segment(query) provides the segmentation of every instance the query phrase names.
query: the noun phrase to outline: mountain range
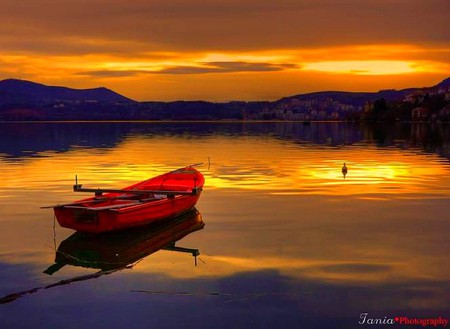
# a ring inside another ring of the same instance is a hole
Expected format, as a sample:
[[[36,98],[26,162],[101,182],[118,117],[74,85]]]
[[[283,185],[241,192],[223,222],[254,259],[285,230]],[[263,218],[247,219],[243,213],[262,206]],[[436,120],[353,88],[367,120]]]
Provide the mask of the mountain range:
[[[115,92],[103,87],[91,89],[74,89],[65,87],[53,86],[49,86],[25,80],[9,79],[0,81],[0,105],[34,105],[38,104],[45,105],[61,102],[75,102],[92,101],[112,103],[117,102],[129,103],[134,101]]]
[[[450,87],[450,77],[435,86],[422,88],[412,88],[400,90],[383,90],[376,92],[355,92],[327,91],[296,95],[282,98],[276,101],[247,102],[237,101],[222,103],[199,101],[153,102],[138,102],[117,93],[104,87],[91,89],[77,89],[55,86],[49,86],[25,80],[11,79],[0,81],[0,120],[181,120],[211,120],[232,119],[236,120],[245,119],[250,120],[273,119],[290,120],[333,119],[344,119],[352,114],[361,112],[367,104],[371,104],[381,99],[386,102],[400,102],[412,95],[416,95],[439,91],[443,91],[445,99]]]

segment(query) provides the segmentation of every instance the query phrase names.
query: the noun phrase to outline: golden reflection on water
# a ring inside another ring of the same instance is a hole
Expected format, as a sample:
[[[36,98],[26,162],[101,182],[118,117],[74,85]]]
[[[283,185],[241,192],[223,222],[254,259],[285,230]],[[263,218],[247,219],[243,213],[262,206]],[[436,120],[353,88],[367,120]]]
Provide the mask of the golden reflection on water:
[[[414,150],[383,148],[370,144],[335,147],[299,144],[267,137],[240,137],[214,136],[190,138],[165,136],[159,137],[131,136],[115,147],[99,149],[78,148],[62,153],[50,151],[14,162],[0,159],[0,201],[2,205],[0,222],[23,215],[24,225],[32,225],[37,216],[42,222],[34,228],[41,231],[41,238],[34,237],[35,232],[22,228],[22,233],[3,236],[2,248],[19,251],[13,256],[3,253],[2,260],[12,263],[35,262],[44,269],[53,262],[48,240],[52,215],[50,211],[38,210],[39,206],[68,201],[81,197],[71,191],[73,177],[77,173],[81,184],[91,187],[121,187],[191,163],[204,162],[200,169],[206,177],[205,190],[198,205],[206,224],[205,232],[196,232],[182,241],[183,246],[200,249],[203,262],[195,269],[190,257],[161,251],[142,261],[134,270],[163,273],[172,277],[225,276],[240,272],[273,269],[291,277],[305,277],[338,282],[400,282],[406,278],[448,279],[449,267],[442,262],[446,258],[444,233],[448,227],[445,203],[450,194],[450,168],[448,160]],[[344,180],[341,170],[344,161],[349,169]],[[60,234],[68,236],[70,232],[59,229]],[[19,231],[17,220],[12,226]],[[29,245],[24,248],[25,235]]]
[[[394,148],[379,148],[373,145],[358,145],[339,148],[333,147],[298,145],[269,138],[257,138],[247,137],[237,140],[227,137],[211,137],[193,140],[175,137],[153,138],[134,137],[127,140],[114,149],[75,149],[66,153],[44,152],[37,158],[30,158],[13,165],[4,161],[0,162],[0,179],[9,188],[44,188],[51,189],[61,192],[69,188],[76,173],[83,184],[121,187],[190,163],[203,162],[201,169],[205,175],[208,189],[221,189],[256,190],[274,194],[323,194],[332,196],[343,195],[409,195],[450,195],[450,172],[448,161],[432,155]],[[348,173],[344,179],[341,170],[344,161],[347,165]],[[211,161],[208,167],[208,157]]]

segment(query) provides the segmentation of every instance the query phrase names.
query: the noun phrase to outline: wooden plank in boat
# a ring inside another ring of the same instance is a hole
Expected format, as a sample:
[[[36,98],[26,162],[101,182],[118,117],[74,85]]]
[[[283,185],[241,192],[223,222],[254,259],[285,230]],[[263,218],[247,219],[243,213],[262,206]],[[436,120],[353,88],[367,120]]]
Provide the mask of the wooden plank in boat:
[[[112,189],[106,189],[82,188],[75,185],[73,190],[76,192],[92,192],[100,195],[103,193],[113,193],[136,194],[150,194],[173,195],[196,195],[202,190],[199,188],[194,188],[190,191],[177,191],[155,190],[134,190]]]
[[[130,203],[114,205],[109,206],[97,207],[87,207],[77,206],[73,206],[67,205],[69,206],[63,206],[64,208],[73,209],[81,209],[93,211],[99,211],[103,210],[116,209],[133,206],[141,204],[138,202],[130,202]]]

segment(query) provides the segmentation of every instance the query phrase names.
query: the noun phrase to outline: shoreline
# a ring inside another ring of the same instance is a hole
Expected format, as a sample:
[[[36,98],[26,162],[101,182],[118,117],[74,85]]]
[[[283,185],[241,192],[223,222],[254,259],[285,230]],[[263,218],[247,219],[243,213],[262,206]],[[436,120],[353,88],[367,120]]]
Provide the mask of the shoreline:
[[[0,124],[9,123],[159,123],[163,124],[172,123],[199,123],[230,124],[228,123],[237,124],[243,124],[247,123],[251,124],[262,123],[301,123],[306,125],[310,124],[325,123],[336,123],[359,124],[450,124],[448,121],[402,121],[356,121],[334,120],[310,120],[306,121],[298,120],[0,120]]]

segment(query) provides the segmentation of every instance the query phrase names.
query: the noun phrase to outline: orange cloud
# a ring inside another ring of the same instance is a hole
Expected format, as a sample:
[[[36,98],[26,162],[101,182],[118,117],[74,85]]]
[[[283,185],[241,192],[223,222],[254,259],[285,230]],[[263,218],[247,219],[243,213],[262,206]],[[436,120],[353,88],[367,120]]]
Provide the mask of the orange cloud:
[[[7,53],[3,51],[0,60],[0,75],[5,78],[19,77],[49,84],[67,85],[72,87],[85,88],[100,86],[107,86],[134,99],[151,100],[197,99],[220,101],[236,99],[249,100],[271,100],[292,94],[328,89],[341,90],[372,90],[432,85],[445,78],[450,70],[450,64],[443,57],[450,58],[450,48],[435,45],[431,49],[412,45],[401,45],[373,44],[352,46],[242,51],[182,52],[184,53],[158,51],[137,53],[126,56],[122,54],[62,55],[42,55],[24,52]],[[412,75],[418,83],[412,83]]]
[[[76,0],[57,3],[51,0],[33,1],[0,0],[2,31],[0,38],[0,78],[19,77],[43,83],[85,88],[103,85],[140,100],[202,99],[207,100],[267,100],[304,92],[328,89],[353,90],[357,87],[371,90],[431,85],[446,77],[450,69],[450,31],[448,27],[450,3],[446,0],[402,0],[394,1],[322,0],[313,2],[305,0],[260,1],[246,0],[213,1],[187,0],[164,1],[160,0],[135,0],[124,5],[122,0]]]

